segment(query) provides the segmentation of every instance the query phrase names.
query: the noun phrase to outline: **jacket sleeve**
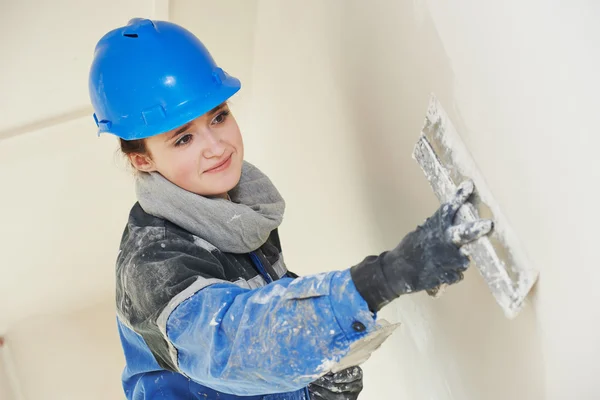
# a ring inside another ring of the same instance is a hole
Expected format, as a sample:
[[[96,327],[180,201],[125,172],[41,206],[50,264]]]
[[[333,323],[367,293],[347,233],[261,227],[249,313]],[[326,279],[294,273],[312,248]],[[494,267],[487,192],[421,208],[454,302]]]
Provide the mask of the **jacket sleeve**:
[[[307,276],[295,279],[285,278],[254,290],[207,274],[190,275],[189,271],[218,270],[218,261],[209,254],[199,254],[197,249],[173,248],[173,242],[167,244],[158,242],[142,253],[153,254],[152,263],[135,262],[136,270],[143,269],[151,276],[165,275],[147,270],[168,267],[171,290],[168,302],[165,298],[156,313],[155,323],[168,344],[173,363],[178,371],[196,382],[222,392],[243,396],[248,396],[299,390],[326,373],[349,351],[351,344],[377,329],[375,318],[353,284],[349,270]],[[187,271],[181,274],[186,280],[185,286],[173,279],[176,270]]]

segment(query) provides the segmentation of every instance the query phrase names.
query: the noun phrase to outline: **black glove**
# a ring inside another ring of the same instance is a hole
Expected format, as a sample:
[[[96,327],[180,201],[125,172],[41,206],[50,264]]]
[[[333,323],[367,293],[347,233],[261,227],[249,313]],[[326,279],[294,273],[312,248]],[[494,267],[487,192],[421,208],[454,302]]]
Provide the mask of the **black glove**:
[[[368,304],[371,310],[375,312],[401,295],[424,290],[432,290],[443,284],[454,284],[463,278],[462,272],[467,269],[470,260],[461,252],[460,247],[489,233],[494,225],[491,220],[479,220],[459,225],[453,224],[457,212],[467,201],[474,191],[473,181],[467,181],[460,185],[455,198],[440,207],[437,212],[414,231],[408,234],[395,249],[376,256],[369,257],[351,269],[352,278],[358,291]]]
[[[356,400],[363,387],[363,377],[362,368],[356,366],[335,373],[330,373],[322,377],[313,383],[309,384],[308,389],[311,396],[311,400]]]

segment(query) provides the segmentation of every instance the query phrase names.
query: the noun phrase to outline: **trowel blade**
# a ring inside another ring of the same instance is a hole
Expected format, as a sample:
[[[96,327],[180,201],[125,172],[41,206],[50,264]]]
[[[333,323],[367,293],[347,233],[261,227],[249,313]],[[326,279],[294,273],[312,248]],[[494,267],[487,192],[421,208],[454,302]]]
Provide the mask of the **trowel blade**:
[[[474,181],[476,190],[471,202],[460,209],[457,217],[461,221],[467,222],[480,218],[492,219],[494,223],[494,231],[489,235],[463,247],[479,270],[496,300],[508,318],[514,318],[521,310],[527,295],[537,280],[538,271],[532,268],[516,236],[510,227],[488,188],[474,161],[450,120],[436,97],[432,95],[427,112],[425,123],[413,153],[413,157],[420,165],[440,202],[444,203],[451,199],[462,181],[470,178]]]

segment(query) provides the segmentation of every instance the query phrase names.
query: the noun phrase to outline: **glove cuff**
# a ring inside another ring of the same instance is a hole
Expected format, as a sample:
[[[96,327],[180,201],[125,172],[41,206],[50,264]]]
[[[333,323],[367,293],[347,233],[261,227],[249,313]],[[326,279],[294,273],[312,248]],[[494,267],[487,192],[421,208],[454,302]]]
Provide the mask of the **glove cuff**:
[[[374,256],[368,257],[360,263],[352,267],[350,271],[353,282],[357,290],[368,305],[370,310],[375,313],[379,311],[382,307],[394,300],[398,296],[389,284],[382,267],[382,259],[385,255],[385,252],[381,255],[376,257]]]

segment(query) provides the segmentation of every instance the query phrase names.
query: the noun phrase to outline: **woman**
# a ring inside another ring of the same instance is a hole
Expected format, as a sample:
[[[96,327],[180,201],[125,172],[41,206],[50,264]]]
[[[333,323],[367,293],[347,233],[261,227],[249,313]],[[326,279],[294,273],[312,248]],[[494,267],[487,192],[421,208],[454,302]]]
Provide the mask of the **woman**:
[[[338,362],[349,353],[352,344],[380,329],[375,313],[398,296],[458,282],[469,263],[459,247],[488,233],[492,227],[490,220],[453,226],[454,215],[474,191],[470,181],[462,185],[453,201],[443,206],[417,230],[407,235],[395,249],[367,259],[346,270],[299,278],[285,268],[277,229],[283,219],[284,201],[269,179],[258,169],[244,160],[244,147],[238,126],[227,105],[227,100],[240,89],[240,82],[219,68],[201,42],[186,29],[168,22],[133,19],[125,26],[107,33],[97,44],[90,72],[89,90],[99,131],[119,136],[122,149],[135,169],[138,202],[133,206],[122,239],[117,265],[117,298],[118,326],[126,359],[122,382],[128,399],[184,398],[205,399],[356,399],[362,388],[362,372],[358,366],[333,373]]]

